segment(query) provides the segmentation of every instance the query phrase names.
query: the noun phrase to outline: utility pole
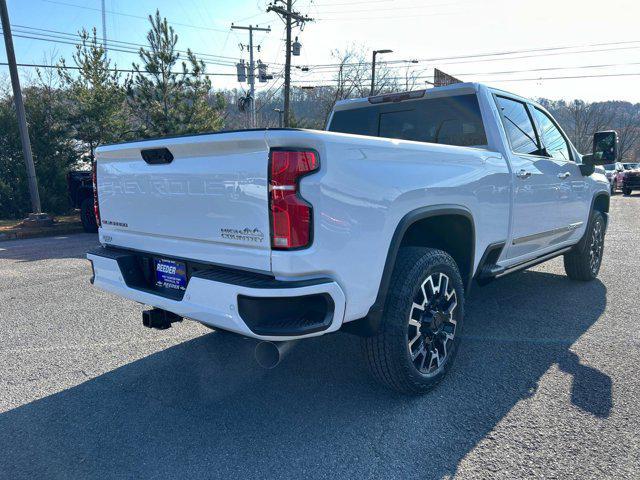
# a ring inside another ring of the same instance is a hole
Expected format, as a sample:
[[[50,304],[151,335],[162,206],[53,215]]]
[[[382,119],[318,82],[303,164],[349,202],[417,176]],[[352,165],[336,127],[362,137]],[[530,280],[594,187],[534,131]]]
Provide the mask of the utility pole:
[[[256,124],[255,93],[255,72],[254,57],[253,32],[256,31],[271,32],[270,27],[264,28],[252,25],[246,26],[236,26],[232,24],[230,29],[243,30],[249,30],[249,43],[248,47],[249,53],[248,82],[250,87],[249,91],[250,103],[250,128],[255,128]]]
[[[27,177],[31,201],[32,210],[34,214],[41,214],[41,206],[34,164],[32,154],[24,105],[19,80],[8,12],[6,0],[0,0],[0,14],[11,80],[17,117],[23,152],[27,173]]]
[[[293,26],[299,26],[303,28],[305,22],[313,21],[313,19],[292,10],[293,6],[293,0],[274,0],[267,9],[267,13],[271,11],[275,12],[284,20],[286,28],[286,50],[284,80],[284,127],[290,127],[290,91],[291,69],[291,58],[292,52],[291,31]],[[287,8],[277,5],[279,4],[285,5]]]
[[[106,55],[107,47],[107,38],[106,19],[106,15],[105,0],[101,0],[101,4],[102,24],[103,44],[103,48]]]

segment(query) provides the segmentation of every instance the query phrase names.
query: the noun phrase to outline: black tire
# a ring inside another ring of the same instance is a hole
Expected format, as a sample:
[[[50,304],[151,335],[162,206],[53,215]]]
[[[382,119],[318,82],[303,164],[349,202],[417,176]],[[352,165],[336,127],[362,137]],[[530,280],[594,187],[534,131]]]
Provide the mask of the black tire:
[[[568,253],[564,255],[564,266],[566,274],[573,280],[586,281],[591,281],[597,277],[601,264],[604,251],[605,221],[603,214],[598,211],[593,211],[590,220],[584,241],[582,241],[572,250]]]
[[[402,393],[421,394],[430,390],[440,382],[453,363],[458,350],[464,317],[464,288],[458,268],[452,257],[443,251],[429,248],[405,247],[400,250],[391,281],[380,328],[376,336],[362,338],[362,349],[373,376],[383,384]],[[430,362],[425,369],[427,356]],[[441,360],[439,348],[444,354]]]
[[[84,231],[88,233],[97,233],[98,229],[94,211],[94,203],[93,198],[90,197],[83,200],[81,204],[80,213],[81,220]]]
[[[623,187],[622,191],[623,193],[623,195],[627,196],[631,195],[632,191],[632,189]]]

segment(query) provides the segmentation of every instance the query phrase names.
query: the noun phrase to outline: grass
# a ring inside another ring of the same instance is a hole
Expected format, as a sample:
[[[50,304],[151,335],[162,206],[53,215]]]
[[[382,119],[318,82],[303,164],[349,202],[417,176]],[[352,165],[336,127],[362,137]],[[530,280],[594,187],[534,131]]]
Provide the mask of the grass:
[[[0,220],[0,228],[4,228],[7,227],[11,228],[11,227],[15,226],[16,223],[20,221],[16,220]]]
[[[73,214],[71,215],[63,215],[54,217],[55,221],[55,225],[69,225],[81,222],[78,214]],[[12,219],[10,220],[0,220],[0,231],[4,232],[13,230],[19,225],[22,219]]]

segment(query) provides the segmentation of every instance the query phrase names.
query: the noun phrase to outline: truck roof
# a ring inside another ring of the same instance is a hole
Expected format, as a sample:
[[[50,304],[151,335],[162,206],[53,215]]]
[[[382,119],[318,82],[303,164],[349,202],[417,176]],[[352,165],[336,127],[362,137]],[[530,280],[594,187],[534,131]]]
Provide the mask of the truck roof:
[[[490,87],[486,84],[475,82],[464,82],[445,86],[413,91],[398,92],[368,97],[340,100],[334,105],[334,111],[338,111],[361,107],[377,103],[400,101],[406,101],[419,100],[425,98],[434,98],[464,93],[476,93],[483,89],[491,91],[500,92],[529,101],[515,94]]]

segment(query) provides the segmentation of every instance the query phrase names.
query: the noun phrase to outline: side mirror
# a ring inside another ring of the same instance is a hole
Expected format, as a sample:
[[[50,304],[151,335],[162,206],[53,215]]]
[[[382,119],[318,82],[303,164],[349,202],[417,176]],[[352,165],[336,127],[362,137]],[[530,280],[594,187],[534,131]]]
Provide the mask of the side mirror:
[[[610,163],[615,163],[618,159],[618,136],[616,131],[602,131],[594,133],[593,142],[592,165],[602,165]]]
[[[593,142],[593,153],[582,156],[582,164],[580,167],[583,175],[591,175],[594,171],[595,165],[603,165],[617,162],[618,150],[618,139],[617,132],[613,131],[603,131],[594,133]]]

